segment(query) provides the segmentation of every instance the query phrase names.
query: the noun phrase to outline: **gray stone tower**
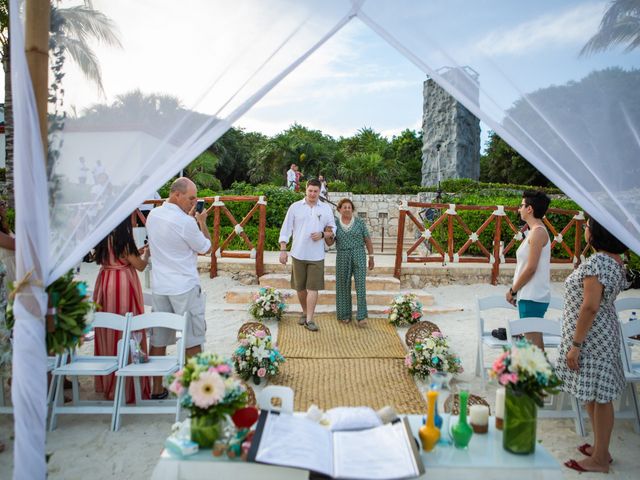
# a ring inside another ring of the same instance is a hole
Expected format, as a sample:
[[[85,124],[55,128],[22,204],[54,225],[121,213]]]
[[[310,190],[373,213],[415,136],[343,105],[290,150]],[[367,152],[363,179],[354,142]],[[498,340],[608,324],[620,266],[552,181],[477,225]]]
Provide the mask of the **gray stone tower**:
[[[424,83],[423,92],[423,138],[422,161],[422,186],[437,186],[438,179],[463,178],[479,179],[480,167],[480,128],[479,119],[450,95],[432,79],[428,78]],[[468,67],[461,68],[448,68],[438,72],[477,104],[479,95],[477,73]]]

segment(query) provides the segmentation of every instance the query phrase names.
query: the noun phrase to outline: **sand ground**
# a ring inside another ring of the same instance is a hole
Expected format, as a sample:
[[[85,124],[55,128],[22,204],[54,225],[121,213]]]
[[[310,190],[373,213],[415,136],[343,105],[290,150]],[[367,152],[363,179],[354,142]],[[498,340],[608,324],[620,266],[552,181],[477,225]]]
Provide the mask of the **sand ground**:
[[[48,471],[50,479],[80,479],[149,478],[159,456],[164,441],[170,430],[172,418],[166,415],[130,415],[123,417],[122,426],[119,432],[109,431],[109,416],[85,416],[71,415],[58,417],[58,429],[47,434],[47,452],[51,454]],[[506,287],[483,284],[434,287],[424,289],[434,295],[436,305],[464,307],[462,312],[429,316],[428,320],[438,324],[462,359],[465,370],[458,380],[470,383],[473,392],[485,396],[493,406],[496,385],[489,385],[483,389],[479,378],[474,376],[476,339],[475,296],[484,296],[504,293]],[[208,326],[206,350],[229,356],[234,348],[237,330],[248,317],[247,313],[215,311],[212,305],[224,303],[224,293],[238,283],[227,277],[210,278],[202,274],[202,283],[207,295],[207,316]],[[640,470],[640,435],[634,432],[632,420],[616,420],[611,442],[611,452],[615,459],[608,478],[623,479],[636,479]],[[592,439],[578,437],[571,419],[544,419],[538,421],[538,439],[560,462],[580,456],[574,447]],[[7,446],[6,452],[0,454],[0,478],[10,478],[13,467],[12,446],[13,424],[11,415],[0,415],[0,438]],[[84,264],[82,275],[92,286],[96,273],[96,268]],[[562,295],[563,285],[553,284],[553,295]],[[578,473],[564,469],[564,478],[577,478]],[[582,474],[580,478],[603,478],[596,474]],[[638,291],[628,291],[623,296],[638,296]],[[501,318],[497,315],[492,328],[499,326]],[[278,327],[269,323],[272,332],[275,336]],[[83,390],[90,391],[91,385],[85,381]],[[400,329],[399,333],[403,339],[405,329]]]

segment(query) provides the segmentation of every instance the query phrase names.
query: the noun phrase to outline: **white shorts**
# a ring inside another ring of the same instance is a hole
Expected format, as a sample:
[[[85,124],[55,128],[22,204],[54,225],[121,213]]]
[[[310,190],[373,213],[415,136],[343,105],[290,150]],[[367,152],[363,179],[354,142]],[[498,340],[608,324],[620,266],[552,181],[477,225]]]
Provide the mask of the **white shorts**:
[[[180,314],[188,313],[184,335],[184,340],[185,348],[190,348],[204,345],[206,338],[206,328],[204,296],[200,286],[197,286],[187,292],[177,295],[152,295],[152,310],[155,312],[166,312]],[[151,346],[156,347],[165,347],[176,343],[176,337],[175,330],[161,327],[152,328],[149,341]]]

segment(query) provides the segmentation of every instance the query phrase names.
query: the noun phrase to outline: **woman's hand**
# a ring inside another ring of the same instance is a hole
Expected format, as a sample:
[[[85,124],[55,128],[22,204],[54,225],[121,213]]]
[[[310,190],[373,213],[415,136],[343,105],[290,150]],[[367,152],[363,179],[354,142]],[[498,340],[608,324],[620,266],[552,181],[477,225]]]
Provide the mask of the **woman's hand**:
[[[516,297],[515,297],[511,294],[511,290],[510,288],[507,292],[505,297],[507,302],[515,306],[516,304]]]
[[[566,355],[566,359],[567,367],[571,370],[579,371],[579,361],[580,349],[574,346],[572,346]]]
[[[368,264],[368,268],[369,270],[373,270],[374,268],[374,258],[373,256],[369,256]]]

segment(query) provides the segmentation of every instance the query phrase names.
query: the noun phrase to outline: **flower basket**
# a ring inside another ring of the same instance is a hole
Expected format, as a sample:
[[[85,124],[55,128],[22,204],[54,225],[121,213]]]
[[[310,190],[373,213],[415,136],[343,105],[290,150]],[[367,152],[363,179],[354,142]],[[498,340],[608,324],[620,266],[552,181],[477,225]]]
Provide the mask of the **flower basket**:
[[[401,294],[394,299],[389,307],[386,311],[390,323],[395,326],[400,326],[413,324],[419,321],[422,317],[422,303],[417,298],[416,294]]]
[[[285,294],[274,288],[270,287],[262,287],[254,296],[253,300],[249,307],[249,312],[256,320],[261,321],[265,319],[273,319],[280,320],[286,309],[285,299],[289,297],[289,295]]]
[[[460,359],[450,348],[447,337],[443,336],[440,331],[434,331],[430,336],[415,343],[412,349],[405,358],[405,364],[411,374],[420,379],[426,381],[431,374],[438,372],[442,372],[450,374],[455,374],[463,372]]]
[[[286,360],[280,353],[272,337],[261,330],[249,334],[240,336],[239,344],[232,356],[234,368],[236,372],[243,380],[247,381],[251,380],[257,385],[266,381],[268,377],[275,375],[279,372],[280,365]]]
[[[232,376],[232,367],[229,362],[216,354],[208,353],[200,353],[188,360],[183,369],[166,378],[166,382],[171,393],[177,396],[182,407],[190,411],[191,423],[191,439],[203,448],[211,448],[213,444],[223,433],[226,416],[247,405],[247,396],[246,389],[240,380]]]
[[[503,430],[503,448],[513,453],[522,454],[527,454],[535,452],[537,407],[542,407],[544,399],[547,395],[556,394],[561,383],[548,360],[545,352],[525,340],[520,340],[510,347],[505,347],[503,352],[494,362],[489,375],[506,388],[504,425]]]

